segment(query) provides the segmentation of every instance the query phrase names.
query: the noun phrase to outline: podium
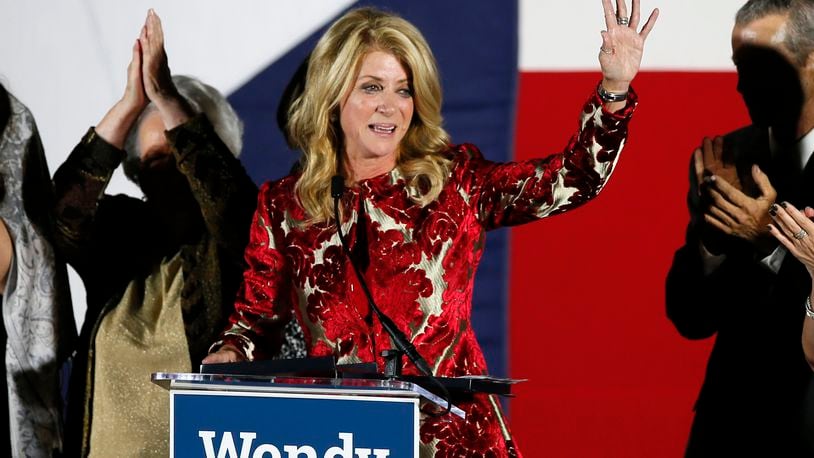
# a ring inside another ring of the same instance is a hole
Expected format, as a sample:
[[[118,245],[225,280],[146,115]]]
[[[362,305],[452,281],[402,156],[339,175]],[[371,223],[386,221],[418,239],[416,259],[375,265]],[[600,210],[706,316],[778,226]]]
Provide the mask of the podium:
[[[413,382],[391,379],[305,377],[284,375],[265,376],[194,373],[153,373],[153,382],[168,389],[170,398],[170,457],[243,458],[351,458],[418,457],[420,411],[447,412],[447,401]],[[466,413],[454,406],[449,406],[449,414],[463,419]]]

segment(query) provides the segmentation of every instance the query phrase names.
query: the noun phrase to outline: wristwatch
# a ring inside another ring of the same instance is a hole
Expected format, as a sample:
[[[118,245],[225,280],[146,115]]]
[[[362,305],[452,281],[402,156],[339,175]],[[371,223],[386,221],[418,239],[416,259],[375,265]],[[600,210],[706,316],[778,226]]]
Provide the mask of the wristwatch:
[[[597,87],[597,93],[600,98],[603,102],[617,102],[626,101],[628,94],[628,92],[618,93],[610,92],[604,89],[600,81]]]

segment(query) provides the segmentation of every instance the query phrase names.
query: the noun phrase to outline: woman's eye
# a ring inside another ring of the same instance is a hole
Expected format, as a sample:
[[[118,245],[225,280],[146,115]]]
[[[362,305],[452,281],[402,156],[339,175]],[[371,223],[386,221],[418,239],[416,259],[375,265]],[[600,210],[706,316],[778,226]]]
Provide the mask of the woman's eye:
[[[362,87],[363,91],[370,93],[377,92],[381,90],[381,86],[377,84],[369,84]]]
[[[413,94],[412,89],[408,88],[403,88],[399,90],[398,93],[404,97],[412,97]]]

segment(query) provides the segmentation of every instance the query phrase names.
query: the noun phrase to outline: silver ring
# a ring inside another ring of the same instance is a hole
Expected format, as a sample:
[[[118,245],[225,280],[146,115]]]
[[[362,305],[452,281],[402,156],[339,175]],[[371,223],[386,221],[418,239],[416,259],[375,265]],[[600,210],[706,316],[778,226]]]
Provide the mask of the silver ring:
[[[801,228],[800,231],[794,234],[793,233],[793,238],[799,240],[801,240],[808,236],[808,235],[807,231]]]
[[[629,24],[629,18],[627,17],[621,16],[617,16],[617,21],[618,25],[623,26],[628,26]]]
[[[613,49],[608,50],[603,47],[600,47],[600,51],[605,54],[612,54],[614,53]]]

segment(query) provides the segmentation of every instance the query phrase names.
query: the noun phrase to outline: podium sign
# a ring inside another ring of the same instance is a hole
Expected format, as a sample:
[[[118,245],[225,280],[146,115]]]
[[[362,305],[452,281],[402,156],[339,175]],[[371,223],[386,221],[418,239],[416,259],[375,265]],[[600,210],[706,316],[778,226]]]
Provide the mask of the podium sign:
[[[170,391],[170,448],[172,457],[243,458],[357,458],[418,457],[419,397],[391,396],[381,392],[374,396],[361,394],[357,391],[336,389],[336,394],[316,394],[300,391],[237,392],[224,386],[222,390],[210,385],[207,389],[174,389]]]

